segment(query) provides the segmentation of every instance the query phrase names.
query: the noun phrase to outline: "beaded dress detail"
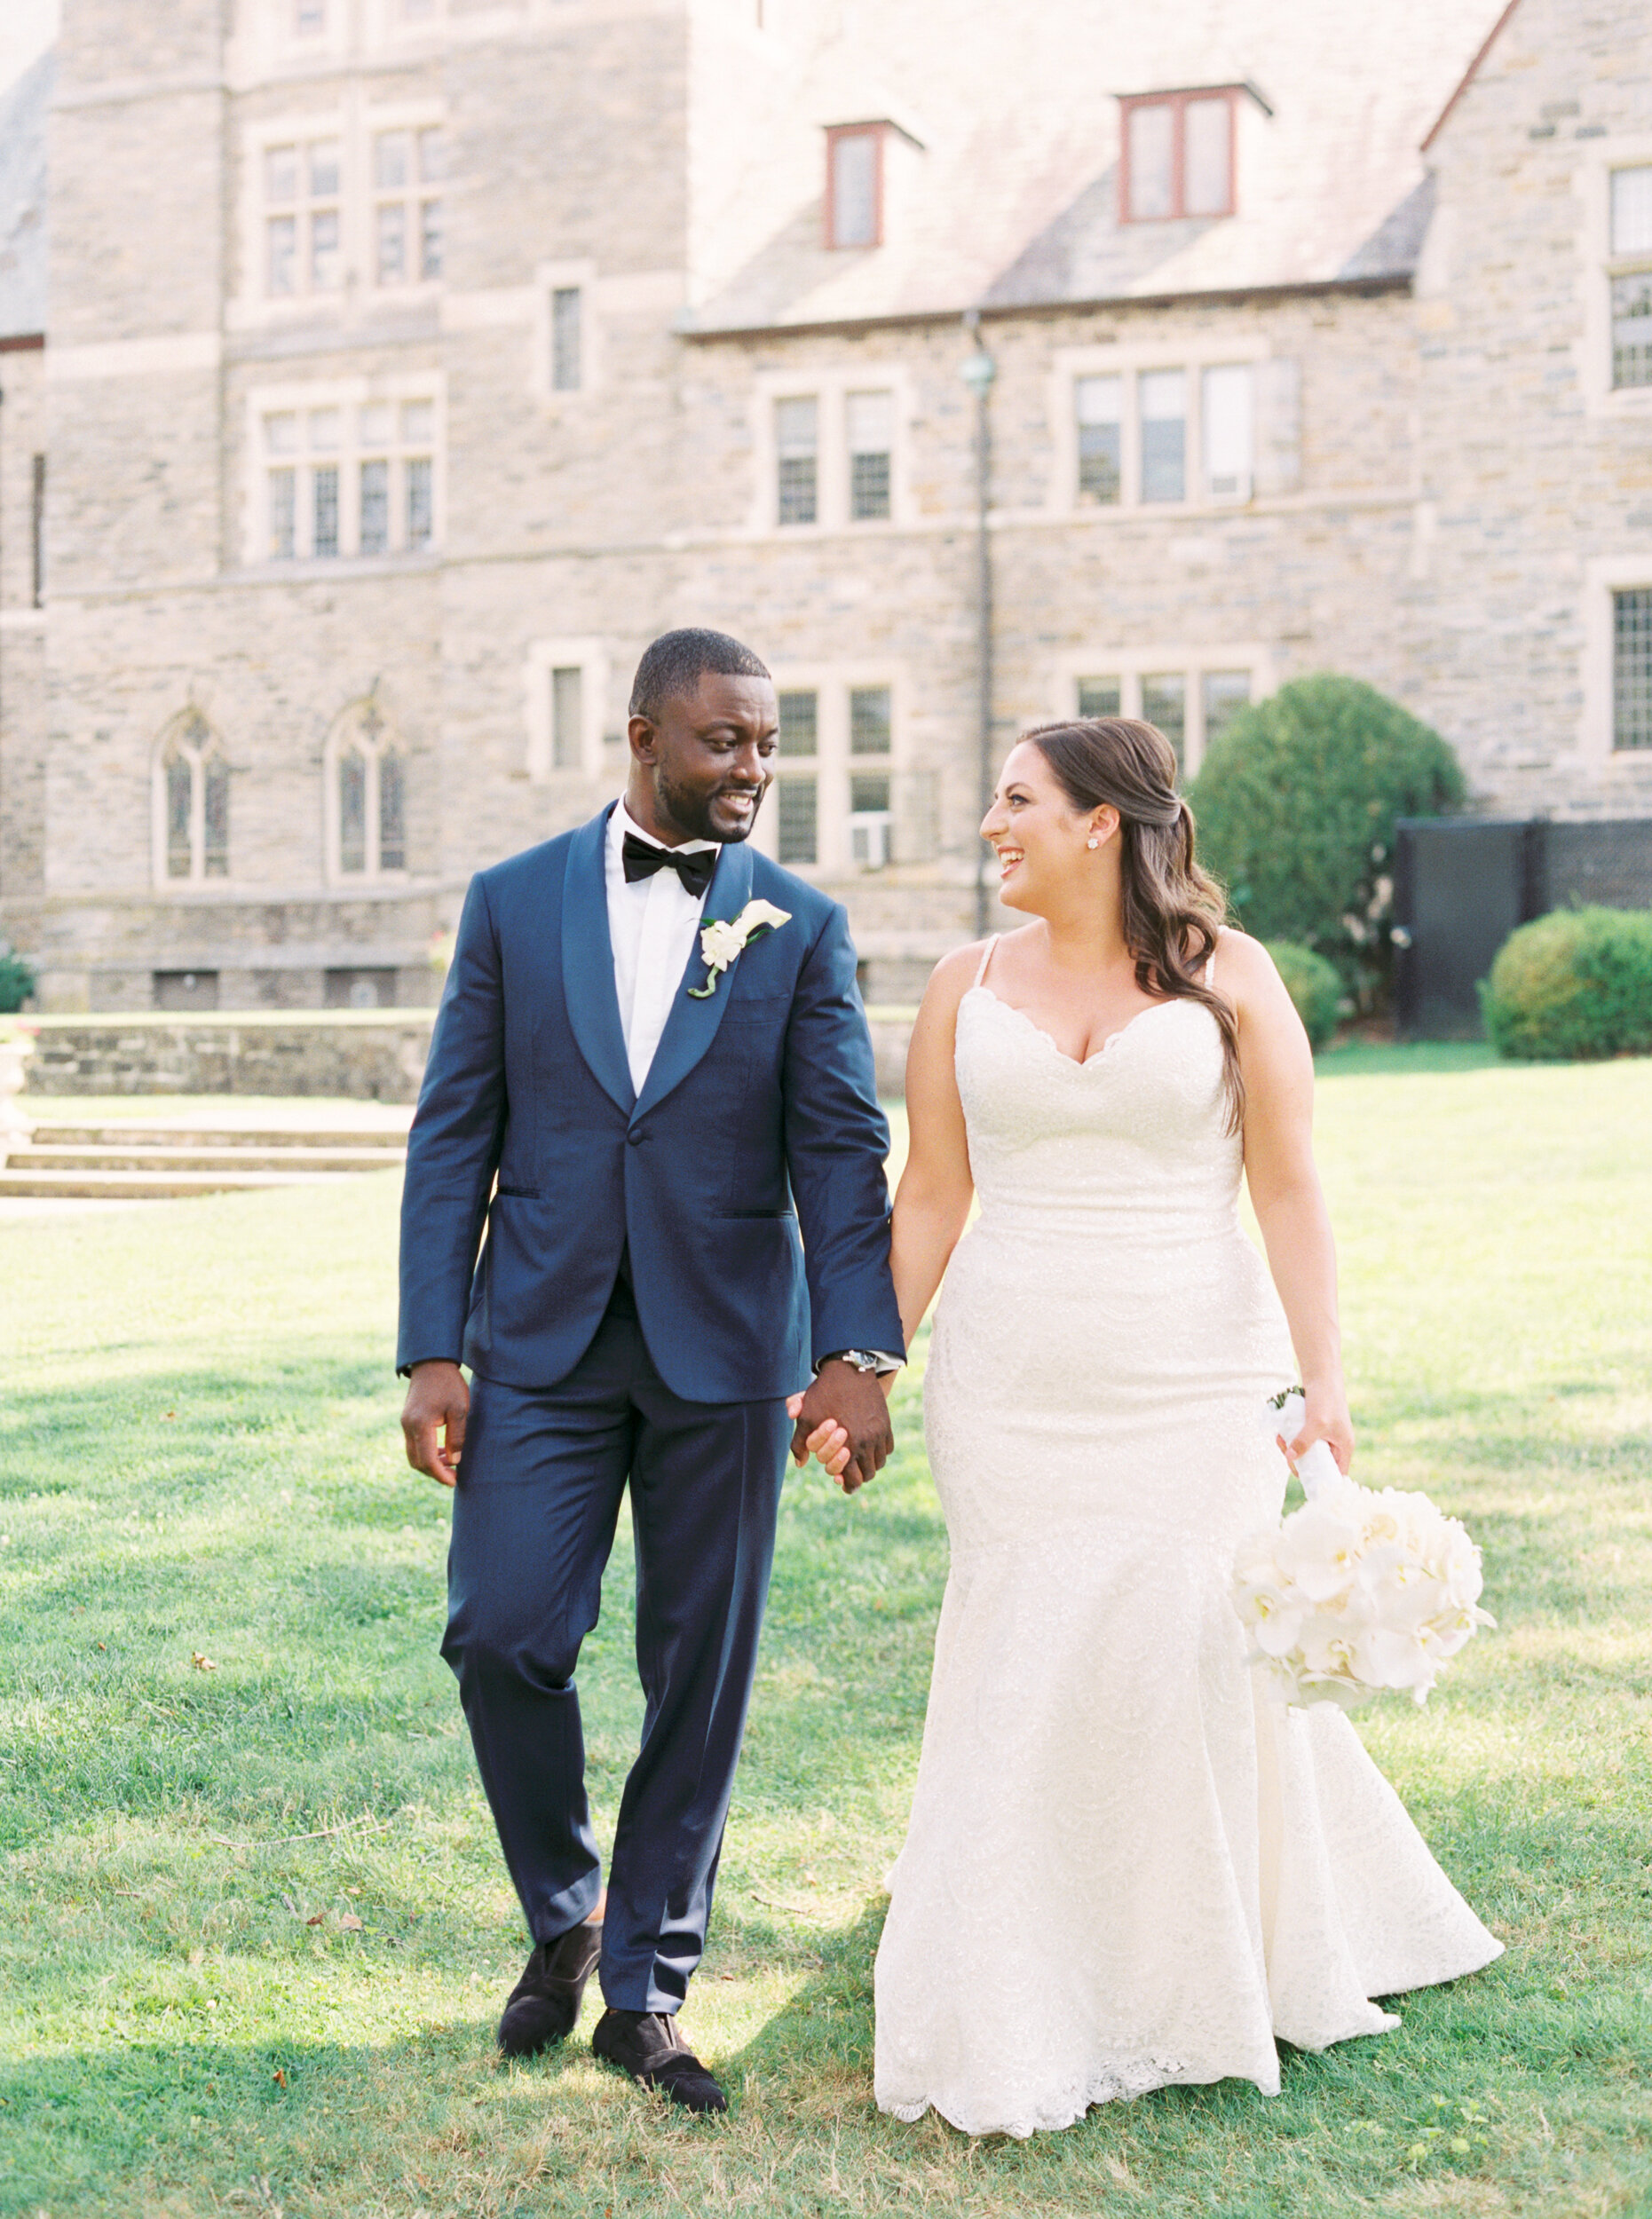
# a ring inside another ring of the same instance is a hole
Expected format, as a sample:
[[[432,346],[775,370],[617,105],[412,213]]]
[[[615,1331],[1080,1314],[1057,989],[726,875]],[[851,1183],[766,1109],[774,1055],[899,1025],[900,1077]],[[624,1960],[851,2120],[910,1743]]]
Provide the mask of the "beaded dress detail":
[[[1265,1400],[1294,1377],[1285,1322],[1265,1266],[1238,1220],[1242,1142],[1226,1132],[1220,1032],[1208,1009],[1182,999],[1150,1007],[1081,1065],[977,979],[959,1008],[955,1062],[981,1215],[954,1252],[937,1311],[925,1387],[926,1442],[952,1544],[918,1782],[876,1966],[876,2101],[910,2120],[932,2105],[962,2131],[1021,2136],[1071,2124],[1093,2103],[1236,2075],[1277,2092],[1277,2036],[1308,2050],[1398,2026],[1369,1999],[1450,1979],[1487,1964],[1502,1948],[1451,1886],[1346,1718],[1330,1706],[1284,1711],[1255,1684],[1229,1587],[1237,1542],[1279,1514],[1288,1473],[1266,1426]]]

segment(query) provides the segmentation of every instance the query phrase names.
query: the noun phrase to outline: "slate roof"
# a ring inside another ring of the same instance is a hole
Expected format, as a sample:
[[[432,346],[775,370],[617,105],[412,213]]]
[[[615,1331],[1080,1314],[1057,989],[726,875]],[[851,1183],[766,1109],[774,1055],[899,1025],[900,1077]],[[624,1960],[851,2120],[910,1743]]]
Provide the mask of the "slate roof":
[[[49,50],[0,95],[0,339],[44,333],[46,312],[46,125],[55,79],[55,54]]]
[[[1504,0],[1047,0],[1032,7],[992,0],[904,0],[839,12],[853,32],[794,58],[790,78],[741,115],[742,158],[701,190],[692,213],[697,280],[688,330],[756,329],[1118,299],[1194,296],[1292,286],[1403,280],[1416,265],[1432,202],[1420,144],[1498,20]],[[1145,224],[1118,222],[1119,95],[1217,85],[1253,87],[1237,99],[1238,195],[1232,217]],[[922,152],[896,148],[881,248],[834,253],[822,243],[823,124],[889,115],[922,142]]]

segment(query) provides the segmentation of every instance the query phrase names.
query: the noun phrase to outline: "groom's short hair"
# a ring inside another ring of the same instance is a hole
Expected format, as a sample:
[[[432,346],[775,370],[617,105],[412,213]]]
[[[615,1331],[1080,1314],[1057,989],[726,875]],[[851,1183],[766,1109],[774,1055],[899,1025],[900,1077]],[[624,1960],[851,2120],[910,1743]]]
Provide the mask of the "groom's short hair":
[[[629,702],[628,715],[657,721],[668,699],[694,695],[702,674],[767,678],[771,675],[755,652],[730,636],[704,628],[684,628],[660,636],[645,650],[637,667]]]

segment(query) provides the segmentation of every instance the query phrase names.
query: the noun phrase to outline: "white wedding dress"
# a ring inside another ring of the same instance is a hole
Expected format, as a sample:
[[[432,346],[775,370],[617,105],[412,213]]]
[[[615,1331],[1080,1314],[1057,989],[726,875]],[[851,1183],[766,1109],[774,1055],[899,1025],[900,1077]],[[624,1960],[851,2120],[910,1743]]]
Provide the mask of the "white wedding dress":
[[[1294,1376],[1284,1317],[1264,1264],[1238,1222],[1241,1142],[1225,1132],[1221,1035],[1207,1009],[1181,999],[1147,1008],[1081,1065],[979,981],[959,1008],[955,1062],[981,1215],[953,1254],[937,1316],[925,1387],[926,1441],[952,1544],[919,1775],[876,1966],[876,2101],[910,2120],[930,2106],[968,2134],[1061,2128],[1099,2101],[1236,2075],[1277,2092],[1276,2036],[1308,2050],[1398,2025],[1370,2000],[1474,1971],[1502,1949],[1448,1881],[1345,1717],[1328,1706],[1286,1711],[1254,1679],[1228,1589],[1237,1542],[1278,1516],[1288,1472],[1268,1427],[1265,1401]]]

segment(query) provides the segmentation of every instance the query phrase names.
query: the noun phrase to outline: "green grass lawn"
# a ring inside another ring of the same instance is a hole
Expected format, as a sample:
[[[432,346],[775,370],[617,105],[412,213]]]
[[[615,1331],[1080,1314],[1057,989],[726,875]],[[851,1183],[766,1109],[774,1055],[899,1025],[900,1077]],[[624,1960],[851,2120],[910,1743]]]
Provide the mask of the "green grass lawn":
[[[945,1553],[907,1386],[898,1462],[853,1503],[813,1474],[789,1484],[770,1624],[707,1959],[684,2024],[734,2093],[726,2122],[679,2122],[593,2062],[581,2038],[545,2063],[501,2067],[491,2031],[525,1946],[438,1646],[447,1502],[402,1464],[390,1363],[395,1177],[0,1227],[7,1365],[0,1488],[4,1897],[0,1923],[0,2214],[333,2219],[712,2212],[1327,2219],[1363,2212],[1594,2218],[1652,2210],[1652,1062],[1535,1070],[1355,1049],[1323,1065],[1321,1150],[1340,1232],[1362,1476],[1428,1489],[1483,1542],[1498,1631],[1475,1642],[1427,1709],[1367,1713],[1361,1729],[1451,1873],[1510,1947],[1487,1974],[1407,2000],[1399,2033],[1285,2061],[1284,2094],[1267,2102],[1245,2085],[1159,2093],[1020,2146],[883,2120],[871,2104],[870,1963],[913,1772]],[[597,1809],[611,1819],[637,1724],[623,1544],[582,1668]],[[1005,1947],[1015,1947],[1015,1874],[1005,1875]]]

